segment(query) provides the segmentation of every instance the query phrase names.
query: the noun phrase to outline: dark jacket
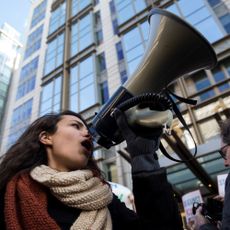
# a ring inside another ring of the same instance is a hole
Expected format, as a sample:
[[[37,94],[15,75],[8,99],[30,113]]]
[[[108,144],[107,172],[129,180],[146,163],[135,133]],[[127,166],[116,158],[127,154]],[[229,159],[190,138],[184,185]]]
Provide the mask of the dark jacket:
[[[225,188],[225,195],[223,211],[222,224],[221,230],[230,230],[230,173],[229,173],[226,179]],[[217,230],[217,229],[214,225],[210,224],[206,224],[202,226],[201,226],[199,230]]]
[[[171,187],[167,181],[165,169],[161,169],[148,175],[143,175],[133,176],[133,189],[137,211],[138,215],[129,209],[114,195],[112,202],[108,206],[112,218],[113,230],[125,230],[129,229],[136,230],[142,229],[149,230],[147,229],[164,230],[178,230],[183,229],[181,220],[176,202],[175,202]],[[77,218],[81,211],[75,208],[69,207],[63,204],[48,192],[48,211],[50,215],[63,230],[71,229],[69,228]],[[4,221],[4,191],[2,190],[0,194],[0,229],[5,230]]]

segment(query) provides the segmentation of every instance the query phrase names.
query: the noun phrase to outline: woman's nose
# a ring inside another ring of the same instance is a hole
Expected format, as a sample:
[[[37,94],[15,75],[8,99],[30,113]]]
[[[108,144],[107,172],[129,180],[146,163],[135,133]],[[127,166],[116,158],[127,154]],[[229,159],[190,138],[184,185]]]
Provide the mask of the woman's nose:
[[[91,138],[91,135],[88,129],[84,129],[84,134],[83,135],[87,137]]]

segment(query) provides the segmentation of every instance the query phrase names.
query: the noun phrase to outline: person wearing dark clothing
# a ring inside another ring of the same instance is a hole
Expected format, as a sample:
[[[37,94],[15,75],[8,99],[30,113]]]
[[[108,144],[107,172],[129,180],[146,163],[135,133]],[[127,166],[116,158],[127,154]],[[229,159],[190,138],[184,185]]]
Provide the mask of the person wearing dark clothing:
[[[174,198],[171,186],[167,180],[165,168],[160,168],[155,153],[159,146],[159,139],[163,130],[158,128],[152,141],[138,136],[129,128],[124,114],[117,109],[114,115],[118,125],[127,143],[127,147],[131,157],[133,188],[137,213],[127,208],[112,192],[110,187],[103,177],[93,158],[92,152],[93,148],[92,139],[85,121],[80,115],[70,111],[65,111],[58,114],[49,114],[42,117],[33,122],[13,146],[4,155],[0,165],[0,229],[46,230],[69,229],[135,229],[176,230],[183,229],[177,205]]]
[[[230,119],[228,119],[222,123],[221,128],[221,138],[222,140],[220,152],[224,160],[224,164],[226,168],[230,166]],[[226,179],[225,186],[225,190],[224,203],[222,217],[221,226],[221,230],[230,230],[230,173],[229,173]],[[215,230],[219,229],[219,228],[211,223],[206,223],[208,222],[201,213],[201,210],[198,210],[196,215],[195,217],[199,219],[199,224],[196,224],[195,228],[199,230]]]

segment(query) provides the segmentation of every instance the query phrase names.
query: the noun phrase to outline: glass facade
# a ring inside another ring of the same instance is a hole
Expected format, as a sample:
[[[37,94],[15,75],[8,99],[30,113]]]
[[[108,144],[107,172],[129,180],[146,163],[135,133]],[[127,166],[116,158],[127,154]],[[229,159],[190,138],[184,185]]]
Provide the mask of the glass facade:
[[[92,3],[92,0],[73,0],[72,3],[72,16],[76,15],[77,14]]]
[[[84,110],[95,104],[98,101],[96,85],[95,64],[95,58],[94,56],[90,56],[73,67],[71,68],[70,73],[70,86],[69,93],[70,91],[69,100],[70,110],[77,112]]]
[[[46,75],[53,71],[55,69],[62,64],[63,64],[64,46],[64,33],[63,33],[59,35],[54,39],[48,43],[48,46],[46,51],[46,55],[44,69],[44,75]]]
[[[34,89],[35,85],[37,69],[38,67],[38,63],[39,57],[36,57],[30,62],[23,67],[22,67],[20,75],[19,83],[17,91],[16,99],[18,99],[22,97]]]
[[[8,58],[4,58],[4,55],[0,53],[0,66],[2,66],[2,71],[0,73],[0,115],[2,115],[3,109],[5,102],[7,94],[8,88],[10,82],[12,70],[12,67],[8,66],[5,64],[5,60],[7,59],[9,60]],[[4,64],[3,62],[4,59]],[[1,62],[2,60],[2,64]]]
[[[113,0],[108,4],[110,4],[110,8],[112,23],[113,28],[113,32],[114,34],[118,34],[118,22],[116,13],[116,9],[114,3],[114,1]]]
[[[35,26],[42,20],[45,18],[46,9],[47,1],[48,0],[45,0],[42,2],[34,9],[32,18],[31,23],[30,29],[31,29]]]
[[[103,43],[103,33],[101,20],[100,11],[98,11],[94,14],[95,20],[94,19],[95,23],[95,31],[96,41],[97,45],[99,45]]]
[[[219,18],[225,29],[228,34],[230,34],[230,13],[226,13],[226,14],[222,16]]]
[[[28,126],[30,124],[30,120],[32,112],[32,107],[33,101],[34,100],[30,99],[29,100],[25,102],[21,105],[14,109],[13,112],[10,128],[10,133],[8,137],[7,147],[8,146],[9,148],[12,144],[16,143],[15,142],[25,130]]]
[[[148,37],[148,23],[144,22],[123,35],[122,39],[126,61],[129,76],[135,71],[144,53],[145,49],[146,42]]]
[[[60,77],[57,77],[42,87],[41,97],[40,102],[40,115],[43,115],[50,112],[59,112],[61,109],[61,103],[62,85],[62,76],[58,76]]]
[[[7,101],[8,91],[11,80],[11,79],[13,72],[16,68],[17,57],[18,53],[17,53],[20,47],[20,45],[18,41],[19,37],[19,33],[13,28],[7,24],[5,22],[0,30],[0,136],[2,131],[1,128],[1,122],[2,122],[5,110],[5,106]]]
[[[30,56],[35,52],[40,49],[42,36],[43,30],[43,25],[42,25],[39,27],[33,32],[28,36],[26,48],[24,55],[24,59],[28,58]]]
[[[208,74],[204,71],[201,71],[195,74],[190,78],[185,78],[186,82],[188,94],[193,97],[200,102],[210,99],[219,94],[226,92],[230,89],[230,85],[228,80],[229,78],[229,74],[227,74],[228,64],[228,59],[223,60],[225,61],[219,62],[219,63],[215,68],[210,71],[210,75],[206,75]]]
[[[221,3],[221,0],[208,0],[209,4],[212,6],[216,6],[216,5]]]
[[[108,82],[108,81],[107,80],[103,82],[100,84],[101,102],[101,104],[103,104],[107,102],[109,98]]]
[[[66,2],[63,3],[56,9],[52,12],[49,26],[49,34],[53,33],[55,31],[65,23],[66,17]]]
[[[211,43],[216,41],[223,37],[224,35],[217,23],[212,12],[208,9],[203,0],[187,1],[189,0],[180,0],[178,3],[180,9],[186,21],[187,21],[201,32]]]
[[[93,15],[94,14],[90,13],[89,14],[80,19],[75,23],[72,25],[71,44],[71,56],[73,56],[77,54],[84,49],[93,44],[94,40],[94,35],[93,30],[94,32],[93,25]]]
[[[173,5],[171,5],[166,9],[168,10],[184,19],[197,29],[200,32],[212,43],[220,39],[225,36],[224,28],[221,25],[211,8],[207,6],[207,2],[204,0],[196,0],[192,1],[184,0],[178,0],[180,1],[176,1]],[[215,5],[214,1],[210,1],[212,5]]]
[[[116,9],[118,20],[118,24],[120,25],[128,20],[143,10],[147,7],[146,1],[144,0],[114,0],[114,2]]]
[[[200,92],[201,91],[211,86],[211,84],[210,80],[209,80],[204,72],[202,72],[193,76],[194,82],[196,87],[196,91]],[[214,90],[212,89],[210,90],[209,90],[203,93],[199,94],[199,97],[201,101],[206,100],[209,98],[213,97],[215,94]]]
[[[105,54],[103,51],[101,54],[97,55],[97,67],[98,81],[100,82],[99,84],[101,99],[100,101],[102,105],[103,104],[109,99],[109,94],[107,77],[106,62]]]
[[[208,0],[208,1],[210,5],[213,9],[213,10],[216,14],[216,15],[219,19],[222,25],[227,33],[228,35],[230,32],[230,16],[229,7],[226,5],[228,4],[227,1],[215,0]]]
[[[124,53],[123,51],[121,42],[117,42],[119,43],[116,43],[116,51],[119,64],[119,68],[121,83],[123,84],[128,78],[125,64],[125,60]]]

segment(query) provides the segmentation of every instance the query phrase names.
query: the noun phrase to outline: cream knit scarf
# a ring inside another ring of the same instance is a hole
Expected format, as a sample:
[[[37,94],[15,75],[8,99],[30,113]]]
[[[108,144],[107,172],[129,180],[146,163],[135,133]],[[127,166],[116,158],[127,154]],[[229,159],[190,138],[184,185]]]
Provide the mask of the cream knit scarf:
[[[107,206],[112,200],[113,195],[111,190],[109,186],[101,182],[99,178],[93,176],[92,172],[89,170],[78,170],[70,172],[60,172],[53,169],[45,165],[35,167],[30,174],[33,179],[49,188],[54,196],[62,202],[68,206],[77,208],[82,210],[81,214],[73,224],[70,229],[73,230],[112,230],[112,223],[110,213]]]

